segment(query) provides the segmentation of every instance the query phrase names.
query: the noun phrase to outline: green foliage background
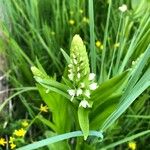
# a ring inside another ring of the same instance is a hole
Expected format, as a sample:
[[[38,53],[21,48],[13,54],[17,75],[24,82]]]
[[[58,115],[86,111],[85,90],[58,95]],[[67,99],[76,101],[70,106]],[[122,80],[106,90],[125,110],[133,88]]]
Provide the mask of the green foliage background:
[[[150,4],[150,0],[120,0],[116,1],[112,0],[107,1],[101,0],[62,0],[6,0],[0,0],[4,10],[4,20],[0,20],[0,38],[0,48],[7,58],[8,64],[8,72],[6,72],[11,89],[10,96],[0,107],[0,114],[5,106],[11,103],[12,107],[10,108],[7,116],[2,116],[0,126],[0,136],[11,135],[11,133],[16,127],[19,120],[26,118],[31,121],[35,120],[33,125],[30,127],[31,137],[27,135],[25,144],[48,137],[76,130],[80,130],[77,119],[76,111],[68,100],[66,101],[67,95],[65,92],[66,87],[60,78],[65,74],[67,63],[60,48],[64,49],[64,53],[69,55],[72,38],[75,34],[79,34],[82,38],[86,46],[90,62],[91,71],[96,73],[97,81],[101,86],[92,94],[91,98],[94,102],[92,111],[89,115],[90,125],[90,129],[95,130],[100,130],[104,131],[104,138],[102,142],[94,142],[98,139],[90,138],[84,143],[82,138],[78,138],[77,143],[83,143],[76,146],[76,149],[115,149],[116,147],[119,149],[127,148],[127,142],[139,137],[136,141],[138,150],[146,146],[145,150],[150,148],[149,142],[149,101],[150,69],[149,65],[150,57]],[[43,116],[37,116],[38,108],[43,101],[47,104],[51,113]],[[73,149],[75,144],[69,147],[67,141],[55,144],[51,146],[40,149],[46,149],[50,148],[57,149],[61,147],[65,149]],[[37,66],[42,73],[42,77],[35,79],[38,83],[36,87],[34,79],[30,67]],[[127,4],[128,8],[127,12],[121,13],[118,9],[123,3]],[[103,45],[103,50],[94,45],[98,39]],[[46,95],[44,91],[50,87],[50,93]],[[4,122],[8,123],[7,127],[3,128]],[[70,20],[74,20],[74,24],[69,24]],[[113,46],[119,42],[119,47]],[[72,109],[74,115],[70,114]],[[62,91],[65,97],[62,98]],[[85,21],[85,17],[89,20]]]

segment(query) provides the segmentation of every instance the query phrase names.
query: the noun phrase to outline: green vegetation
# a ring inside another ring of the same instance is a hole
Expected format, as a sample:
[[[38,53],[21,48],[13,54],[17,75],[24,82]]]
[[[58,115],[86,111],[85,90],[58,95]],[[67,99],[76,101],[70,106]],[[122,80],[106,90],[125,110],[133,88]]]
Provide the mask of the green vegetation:
[[[149,98],[150,88],[150,21],[150,0],[120,0],[116,1],[110,0],[106,1],[100,0],[62,0],[0,0],[1,5],[4,13],[4,19],[0,19],[0,53],[6,56],[8,67],[6,72],[4,72],[8,79],[9,91],[10,96],[0,105],[0,149],[13,149],[24,150],[28,149],[53,150],[88,150],[111,149],[149,149],[150,129],[149,130],[150,109]]]

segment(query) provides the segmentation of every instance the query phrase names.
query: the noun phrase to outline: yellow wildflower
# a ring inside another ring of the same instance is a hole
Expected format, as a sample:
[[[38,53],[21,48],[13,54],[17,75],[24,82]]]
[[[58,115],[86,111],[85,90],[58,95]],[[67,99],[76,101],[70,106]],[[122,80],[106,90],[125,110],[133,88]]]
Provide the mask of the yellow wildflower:
[[[13,149],[17,146],[13,143],[10,144],[10,149]]]
[[[27,127],[29,125],[27,121],[25,119],[22,123],[23,128],[24,127]]]
[[[132,150],[136,150],[136,142],[132,141],[128,143],[128,147]]]
[[[26,132],[27,131],[22,128],[18,130],[15,130],[13,134],[19,137],[23,137],[25,134]]]
[[[70,19],[69,22],[70,25],[74,25],[75,23],[76,22],[72,19]]]
[[[0,145],[5,146],[5,145],[7,142],[4,138],[0,138]]]
[[[114,48],[118,48],[120,45],[120,43],[115,43],[114,46]]]
[[[87,17],[83,17],[83,20],[81,20],[85,23],[89,23],[89,19]]]
[[[40,106],[40,111],[43,112],[48,112],[48,106],[46,104],[44,107],[42,103]]]
[[[95,44],[96,46],[96,47],[100,48],[100,47],[102,44],[98,39]]]
[[[10,136],[9,141],[9,143],[13,143],[15,140],[15,138]]]
[[[84,12],[81,8],[79,12],[82,14]]]

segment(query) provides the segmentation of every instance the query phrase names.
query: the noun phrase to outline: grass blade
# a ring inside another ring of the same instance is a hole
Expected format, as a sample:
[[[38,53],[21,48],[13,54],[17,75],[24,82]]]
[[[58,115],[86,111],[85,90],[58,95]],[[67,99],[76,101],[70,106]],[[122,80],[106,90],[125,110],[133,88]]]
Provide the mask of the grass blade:
[[[92,72],[96,74],[96,54],[95,45],[95,41],[94,26],[94,19],[93,4],[93,0],[89,0],[89,13],[90,27],[90,50],[91,62],[91,66]]]
[[[110,148],[114,148],[114,147],[129,141],[131,141],[135,139],[150,133],[150,130],[147,130],[136,134],[129,137],[127,137],[121,140],[111,144],[102,148],[99,149],[101,150],[105,150]]]
[[[36,142],[33,143],[23,147],[16,149],[17,150],[31,150],[39,148],[50,144],[58,142],[64,140],[75,137],[83,136],[83,133],[80,131],[75,131],[73,132],[68,133],[60,135],[59,135],[49,138]],[[94,131],[90,131],[89,135],[91,136],[95,136],[99,138],[103,138],[103,136],[101,132]]]

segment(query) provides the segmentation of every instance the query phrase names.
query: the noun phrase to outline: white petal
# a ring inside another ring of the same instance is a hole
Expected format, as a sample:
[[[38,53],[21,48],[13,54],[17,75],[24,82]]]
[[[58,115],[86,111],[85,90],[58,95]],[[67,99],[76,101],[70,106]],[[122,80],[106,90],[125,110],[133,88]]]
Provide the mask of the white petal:
[[[88,96],[86,97],[90,98],[90,92],[91,91],[87,90],[84,92],[85,96]]]
[[[81,75],[79,74],[81,73],[77,73],[77,75],[78,79],[79,79]]]
[[[70,96],[74,96],[76,92],[75,90],[71,89],[66,91],[68,92]]]
[[[95,78],[95,74],[94,73],[90,73],[89,75],[89,79],[90,81],[94,79]]]
[[[68,67],[71,68],[74,66],[71,64],[69,64]]]
[[[76,58],[75,54],[72,54],[73,58],[75,59]]]
[[[93,83],[89,85],[90,90],[94,90],[98,87],[97,84],[98,83]]]
[[[73,80],[74,75],[71,73],[72,74],[68,74],[68,78],[71,80]]]
[[[80,89],[77,89],[76,95],[78,96],[82,94],[82,92],[83,94],[82,89],[78,88]]]
[[[88,104],[88,100],[87,102],[85,99],[81,101],[79,105],[79,107],[88,108],[86,107],[91,107],[89,103]]]
[[[77,67],[77,71],[80,71],[80,67]]]
[[[122,13],[123,12],[127,11],[127,5],[123,4],[123,5],[119,7],[119,9]]]
[[[85,87],[85,83],[81,82],[83,83],[80,84],[82,89],[83,88]]]
[[[69,69],[68,72],[71,73],[73,72],[72,69]]]
[[[73,59],[74,64],[77,64],[77,60],[75,59]]]

